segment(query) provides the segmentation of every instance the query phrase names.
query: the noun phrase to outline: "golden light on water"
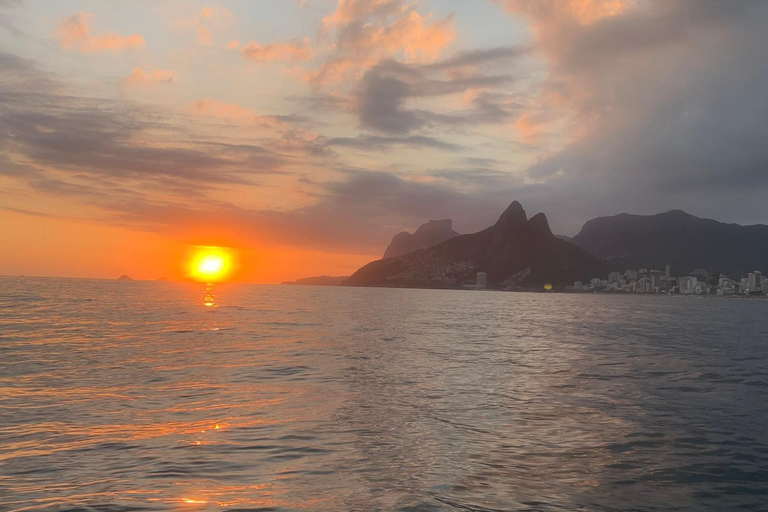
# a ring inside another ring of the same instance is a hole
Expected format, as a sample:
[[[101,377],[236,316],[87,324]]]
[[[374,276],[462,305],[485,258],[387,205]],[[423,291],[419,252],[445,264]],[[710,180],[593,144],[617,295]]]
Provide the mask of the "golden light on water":
[[[230,275],[234,266],[233,251],[219,247],[198,247],[192,257],[189,265],[189,274],[194,280],[210,283],[225,281]]]

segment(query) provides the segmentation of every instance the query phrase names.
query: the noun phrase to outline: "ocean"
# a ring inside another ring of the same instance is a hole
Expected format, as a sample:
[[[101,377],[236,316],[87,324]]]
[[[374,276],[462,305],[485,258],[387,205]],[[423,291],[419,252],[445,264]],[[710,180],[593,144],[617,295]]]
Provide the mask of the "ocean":
[[[403,511],[695,511],[768,510],[768,301],[620,295],[586,295],[244,285],[223,285],[0,277],[0,511]]]

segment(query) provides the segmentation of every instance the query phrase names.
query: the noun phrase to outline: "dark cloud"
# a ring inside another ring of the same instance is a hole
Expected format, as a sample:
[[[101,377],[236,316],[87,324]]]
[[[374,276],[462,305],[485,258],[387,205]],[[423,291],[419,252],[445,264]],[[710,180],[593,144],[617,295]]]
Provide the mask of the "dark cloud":
[[[491,224],[519,191],[517,182],[500,179],[502,175],[489,173],[488,177],[476,174],[466,179],[474,179],[474,187],[458,187],[461,180],[456,177],[444,180],[412,181],[386,172],[347,171],[341,179],[313,184],[318,190],[316,203],[300,208],[286,211],[244,209],[228,203],[207,202],[204,209],[188,204],[178,204],[135,198],[110,202],[109,208],[114,222],[179,236],[189,233],[191,243],[203,240],[227,245],[288,246],[326,250],[379,253],[393,235],[404,229],[412,229],[430,218],[454,218],[460,229],[467,231],[479,230]]]
[[[39,71],[33,62],[8,54],[0,53],[0,147],[12,165],[3,166],[0,172],[17,175],[25,165],[48,168],[71,175],[113,177],[117,179],[152,180],[156,182],[193,182],[197,185],[250,184],[259,175],[277,173],[292,160],[290,155],[255,145],[235,145],[210,142],[191,142],[193,136],[165,113],[152,111],[129,102],[98,99],[68,95],[64,86],[53,76]]]
[[[567,199],[560,203],[573,208],[573,197],[581,201],[579,223],[590,217],[628,210],[642,214],[677,208],[719,219],[747,223],[768,221],[764,204],[768,188],[768,98],[764,91],[768,89],[768,34],[768,2],[728,2],[689,0],[676,2],[650,1],[636,8],[589,23],[562,26],[557,17],[534,20],[542,34],[556,33],[558,37],[539,42],[552,68],[544,89],[556,93],[562,99],[558,107],[569,114],[572,128],[584,133],[562,150],[534,164],[529,171],[529,178],[550,181],[553,198]]]
[[[367,71],[360,83],[357,105],[360,127],[390,134],[406,134],[425,127],[446,126],[454,127],[505,122],[520,112],[520,105],[507,90],[514,79],[508,74],[484,74],[477,71],[465,72],[457,68],[487,63],[497,59],[519,56],[526,52],[513,48],[502,48],[461,54],[453,59],[427,65],[404,64],[391,59],[384,60]],[[437,112],[426,109],[408,108],[407,101],[432,98],[466,92],[473,89],[484,91],[473,98],[470,106],[462,111]],[[502,86],[504,92],[488,92]]]

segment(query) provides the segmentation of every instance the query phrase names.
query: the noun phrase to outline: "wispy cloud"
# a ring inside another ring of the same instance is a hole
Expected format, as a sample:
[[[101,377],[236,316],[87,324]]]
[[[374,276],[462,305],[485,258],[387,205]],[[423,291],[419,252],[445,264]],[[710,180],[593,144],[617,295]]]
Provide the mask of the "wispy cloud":
[[[263,44],[256,42],[252,40],[241,47],[241,52],[244,58],[255,63],[282,62],[299,62],[311,60],[315,54],[309,38],[304,38],[286,42],[275,42]]]
[[[62,21],[59,26],[59,38],[60,46],[66,50],[74,49],[86,53],[113,52],[137,49],[145,45],[143,37],[137,34],[122,36],[114,32],[98,35],[91,35],[89,23],[93,16],[91,13],[77,13]]]
[[[195,31],[197,38],[198,44],[205,46],[212,44],[214,37],[214,32],[224,28],[230,25],[234,18],[231,12],[222,6],[218,5],[212,5],[201,8],[195,15],[190,18],[176,22],[177,26]]]
[[[123,84],[127,87],[149,87],[159,85],[169,85],[175,83],[178,77],[176,72],[170,70],[134,68],[131,72],[129,76],[124,79]]]

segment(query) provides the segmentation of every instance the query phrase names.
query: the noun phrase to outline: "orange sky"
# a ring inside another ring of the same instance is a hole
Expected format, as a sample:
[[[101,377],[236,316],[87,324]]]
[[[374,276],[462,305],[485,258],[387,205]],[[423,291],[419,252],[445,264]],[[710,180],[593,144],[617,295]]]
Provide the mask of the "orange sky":
[[[176,280],[185,279],[188,274],[188,263],[196,251],[196,246],[179,242],[157,234],[56,218],[39,217],[5,211],[4,218],[8,220],[0,225],[0,240],[14,240],[13,244],[0,244],[0,256],[2,275],[15,275],[102,278],[116,278],[125,273],[135,279],[153,280],[163,276]],[[341,254],[302,250],[278,249],[235,249],[239,264],[229,279],[234,281],[268,283],[277,283],[302,277],[327,274],[346,275],[381,255],[370,255]]]
[[[0,3],[0,274],[114,278],[124,273],[138,279],[183,278],[192,247],[219,245],[237,249],[241,265],[233,280],[272,283],[317,275],[346,275],[382,255],[393,235],[433,219],[453,218],[455,230],[466,234],[488,227],[514,199],[530,210],[546,212],[555,233],[573,235],[591,218],[624,212],[649,214],[674,209],[729,222],[765,223],[766,155],[764,149],[768,58],[764,50],[767,2],[701,2],[697,0],[263,0],[165,0],[156,2],[64,0]]]

